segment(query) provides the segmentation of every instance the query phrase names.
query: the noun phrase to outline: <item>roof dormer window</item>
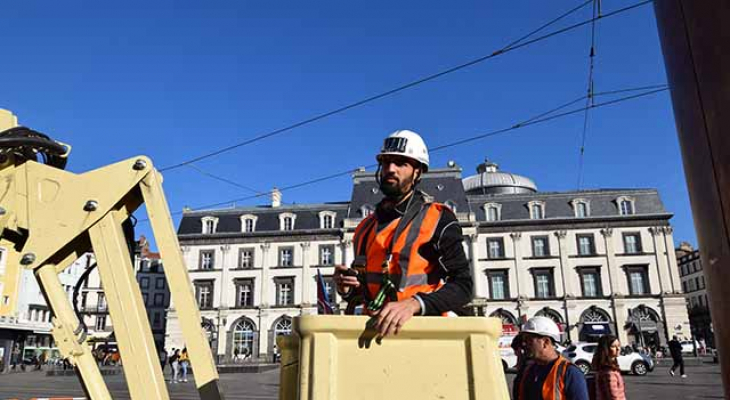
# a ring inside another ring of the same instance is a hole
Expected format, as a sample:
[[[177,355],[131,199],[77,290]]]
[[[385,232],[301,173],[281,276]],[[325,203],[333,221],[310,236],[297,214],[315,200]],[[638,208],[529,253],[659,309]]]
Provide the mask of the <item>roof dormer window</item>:
[[[206,216],[206,217],[201,218],[202,226],[202,233],[205,234],[212,234],[216,233],[217,230],[218,218],[210,216]]]
[[[573,208],[575,217],[578,218],[585,218],[590,216],[590,204],[589,200],[582,198],[571,200],[571,204]]]
[[[621,196],[616,199],[616,201],[620,215],[631,215],[635,214],[635,199],[631,197],[627,196]]]
[[[258,217],[252,214],[248,214],[240,217],[241,223],[241,232],[246,233],[250,233],[255,232],[256,228],[256,224]]]
[[[545,202],[535,200],[537,201],[532,201],[528,203],[528,207],[530,215],[530,219],[536,220],[545,218]]]
[[[488,203],[483,206],[485,213],[486,221],[490,222],[499,221],[501,220],[501,211],[502,205],[497,203]]]
[[[319,213],[320,225],[320,229],[332,229],[335,227],[335,223],[336,213],[332,211],[323,211]]]
[[[295,225],[296,215],[292,213],[283,213],[279,215],[280,225],[280,230],[285,231],[289,231],[294,230]]]

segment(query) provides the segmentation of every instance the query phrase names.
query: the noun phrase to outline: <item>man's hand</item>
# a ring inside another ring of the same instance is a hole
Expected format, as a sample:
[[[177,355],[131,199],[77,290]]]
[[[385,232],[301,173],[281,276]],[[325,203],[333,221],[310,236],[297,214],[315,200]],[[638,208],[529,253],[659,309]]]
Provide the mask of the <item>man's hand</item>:
[[[342,265],[335,266],[334,277],[334,281],[337,287],[337,291],[341,294],[345,294],[349,293],[351,289],[358,288],[360,284],[356,275],[349,275],[355,270]]]
[[[397,335],[404,324],[416,314],[421,312],[420,304],[414,297],[400,301],[387,303],[379,312],[375,314],[378,318],[374,328],[378,331],[378,336],[382,338],[388,335],[393,334]]]

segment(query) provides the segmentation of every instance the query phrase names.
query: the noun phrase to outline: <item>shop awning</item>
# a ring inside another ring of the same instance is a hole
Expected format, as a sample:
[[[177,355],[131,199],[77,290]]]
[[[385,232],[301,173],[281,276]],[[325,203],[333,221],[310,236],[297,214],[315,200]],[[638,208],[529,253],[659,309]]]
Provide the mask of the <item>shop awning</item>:
[[[654,321],[642,321],[640,324],[635,322],[631,323],[631,327],[632,331],[639,332],[651,333],[656,332],[658,331],[658,327],[656,322]]]

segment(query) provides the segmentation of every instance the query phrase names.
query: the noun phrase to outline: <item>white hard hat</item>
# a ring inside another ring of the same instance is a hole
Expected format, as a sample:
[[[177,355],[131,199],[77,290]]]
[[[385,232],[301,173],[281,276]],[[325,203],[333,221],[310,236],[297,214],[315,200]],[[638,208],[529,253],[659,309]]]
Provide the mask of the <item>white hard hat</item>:
[[[429,154],[425,143],[418,133],[408,130],[398,130],[387,137],[380,152],[376,158],[379,163],[382,155],[397,155],[409,158],[419,162],[422,166],[424,172],[428,171],[429,163]]]
[[[530,318],[524,325],[521,331],[523,333],[530,333],[542,336],[550,337],[555,342],[560,342],[560,332],[556,323],[550,318],[542,316],[535,316],[537,317]]]

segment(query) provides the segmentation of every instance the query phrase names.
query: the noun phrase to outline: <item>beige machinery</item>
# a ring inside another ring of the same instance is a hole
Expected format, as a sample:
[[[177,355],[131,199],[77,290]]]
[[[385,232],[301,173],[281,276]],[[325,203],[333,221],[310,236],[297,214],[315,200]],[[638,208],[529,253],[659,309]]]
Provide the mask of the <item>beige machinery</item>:
[[[137,157],[81,174],[75,174],[63,170],[70,147],[29,129],[18,126],[16,117],[8,111],[0,110],[0,243],[7,251],[6,271],[0,278],[0,315],[10,315],[15,312],[21,275],[24,269],[32,270],[52,312],[53,336],[61,353],[74,365],[87,396],[94,400],[112,399],[85,338],[86,334],[57,276],[87,251],[94,251],[115,332],[131,398],[138,400],[165,400],[169,398],[140,290],[136,280],[129,248],[129,237],[122,226],[141,205],[145,205],[158,247],[165,264],[165,274],[177,309],[181,311],[179,317],[201,399],[223,399],[217,371],[200,323],[201,319],[183,260],[161,184],[162,178],[146,157]],[[44,163],[36,161],[39,156]]]

